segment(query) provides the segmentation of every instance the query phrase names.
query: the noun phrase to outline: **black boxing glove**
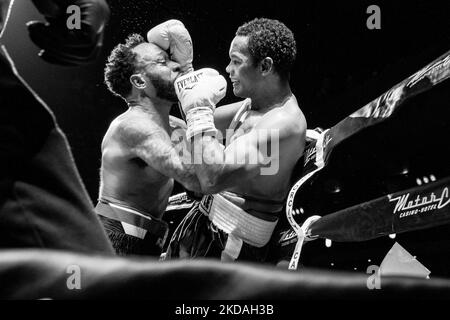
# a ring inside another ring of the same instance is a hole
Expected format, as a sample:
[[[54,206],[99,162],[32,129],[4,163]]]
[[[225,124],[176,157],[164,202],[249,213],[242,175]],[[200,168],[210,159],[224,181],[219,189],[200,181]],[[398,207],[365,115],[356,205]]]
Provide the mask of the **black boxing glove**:
[[[27,23],[29,33],[31,40],[41,49],[39,56],[49,63],[70,66],[76,66],[86,64],[95,60],[99,54],[103,43],[103,33],[110,14],[109,8],[105,0],[32,0],[37,9],[44,15],[47,22],[33,21]],[[77,5],[80,9],[80,18],[81,24],[79,29],[69,29],[67,25],[67,21],[70,16],[67,12],[67,8],[72,5]]]

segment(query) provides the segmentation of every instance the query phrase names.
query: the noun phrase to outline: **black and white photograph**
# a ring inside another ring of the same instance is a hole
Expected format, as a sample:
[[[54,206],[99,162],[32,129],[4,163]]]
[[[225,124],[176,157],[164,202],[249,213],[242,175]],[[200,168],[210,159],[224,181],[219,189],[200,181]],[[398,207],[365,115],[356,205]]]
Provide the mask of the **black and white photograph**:
[[[297,301],[329,301],[450,300],[450,1],[330,1],[94,0],[0,0],[0,300],[148,300],[162,314],[156,319],[237,318],[241,317],[285,319]]]

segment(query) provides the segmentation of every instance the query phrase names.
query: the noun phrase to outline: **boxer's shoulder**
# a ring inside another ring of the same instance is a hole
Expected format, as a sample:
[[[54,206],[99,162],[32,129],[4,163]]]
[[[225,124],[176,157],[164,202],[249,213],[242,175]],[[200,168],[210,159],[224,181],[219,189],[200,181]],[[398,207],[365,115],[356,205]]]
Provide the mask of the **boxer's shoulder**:
[[[120,119],[121,115],[112,120],[108,127],[108,128],[103,138],[101,146],[102,150],[106,149],[108,147],[115,142],[116,138],[117,132],[118,127],[121,121]]]
[[[156,133],[160,132],[161,128],[157,124],[152,122],[138,114],[129,112],[130,113],[125,113],[118,117],[111,123],[109,131],[111,131],[111,138],[124,146],[132,148],[137,146],[141,144],[150,137]]]
[[[113,120],[110,124],[108,129],[103,138],[101,146],[102,154],[102,161],[104,162],[113,159],[117,159],[117,157],[122,157],[128,154],[128,149],[123,142],[125,136],[123,133],[123,119],[119,116]]]
[[[306,120],[303,114],[299,108],[293,108],[289,106],[285,106],[283,107],[275,108],[269,111],[262,117],[258,123],[257,127],[260,128],[272,129],[276,129],[280,130],[280,134],[296,135],[305,135],[307,126]]]

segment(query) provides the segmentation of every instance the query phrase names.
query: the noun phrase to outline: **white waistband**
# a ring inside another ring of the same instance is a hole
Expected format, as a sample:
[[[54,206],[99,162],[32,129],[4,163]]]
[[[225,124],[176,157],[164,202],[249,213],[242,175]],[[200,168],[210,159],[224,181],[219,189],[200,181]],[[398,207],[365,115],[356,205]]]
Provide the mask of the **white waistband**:
[[[148,231],[153,234],[156,234],[154,230],[165,229],[164,241],[167,234],[167,225],[165,222],[143,214],[137,210],[117,203],[113,203],[104,199],[100,199],[96,207],[96,213],[100,215],[120,222],[124,230],[125,234],[144,239]],[[113,213],[108,210],[106,212],[100,209],[104,206],[108,206],[113,209],[118,209],[113,211]],[[124,216],[123,212],[129,213]]]
[[[144,239],[147,232],[148,231],[142,228],[122,221],[120,221],[121,224],[124,230],[125,234],[134,236],[141,239]],[[110,206],[121,210],[126,211],[139,216],[144,219],[148,220],[152,220],[147,217],[139,212],[130,208],[125,207],[118,204],[109,203]]]
[[[200,210],[209,217],[210,220],[220,229],[228,234],[232,234],[236,237],[240,238],[245,242],[251,245],[259,248],[265,246],[269,241],[271,237],[278,220],[274,221],[267,221],[256,217],[248,213],[219,194],[212,195],[204,197],[200,206]]]
[[[108,202],[108,206],[109,204],[111,207],[119,209],[139,216],[144,219],[149,220],[150,220],[151,222],[152,218],[148,217],[136,210],[119,204]]]

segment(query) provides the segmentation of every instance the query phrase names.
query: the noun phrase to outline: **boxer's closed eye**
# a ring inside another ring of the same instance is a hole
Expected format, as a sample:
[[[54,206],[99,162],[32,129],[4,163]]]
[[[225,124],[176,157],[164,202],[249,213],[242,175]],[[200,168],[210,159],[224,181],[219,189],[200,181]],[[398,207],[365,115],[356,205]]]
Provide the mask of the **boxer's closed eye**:
[[[240,60],[232,59],[231,62],[233,65],[238,65],[242,62]]]

